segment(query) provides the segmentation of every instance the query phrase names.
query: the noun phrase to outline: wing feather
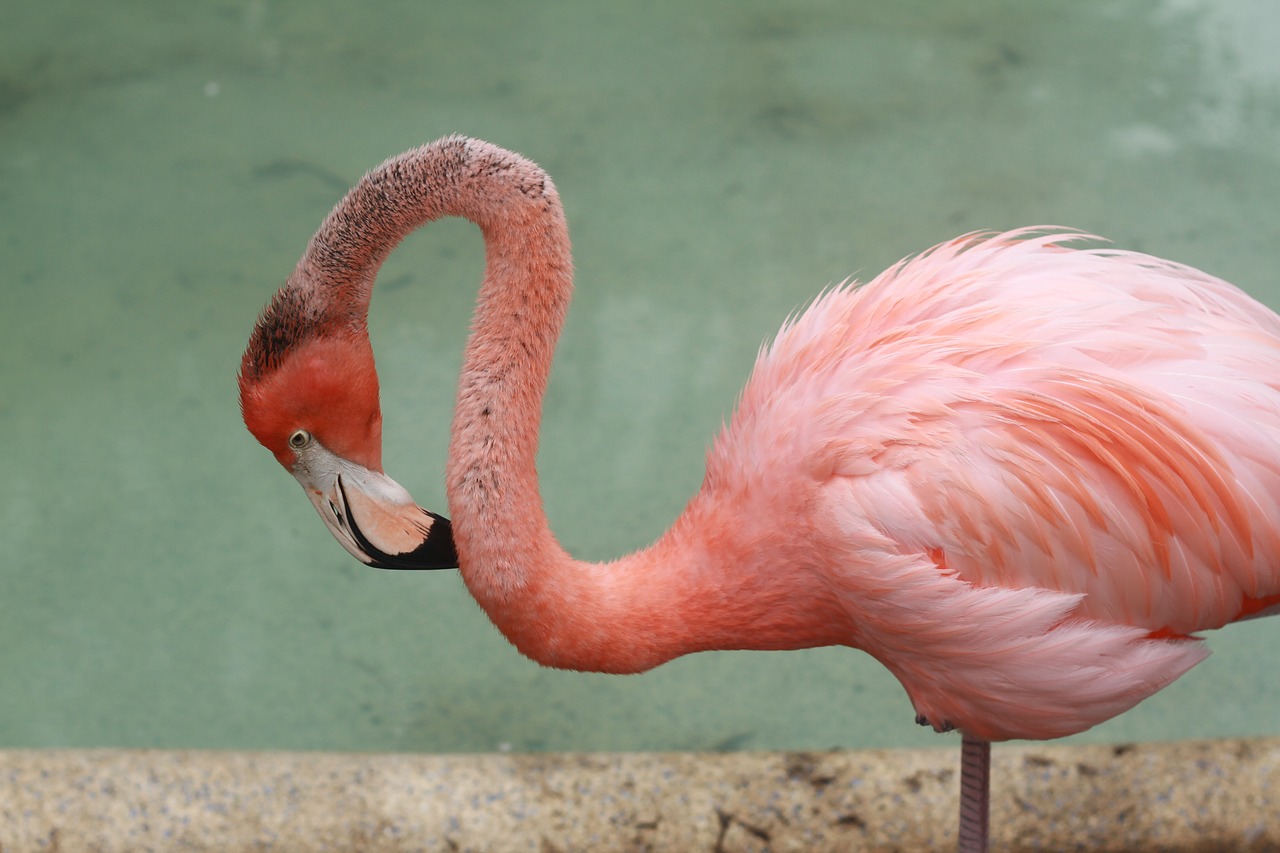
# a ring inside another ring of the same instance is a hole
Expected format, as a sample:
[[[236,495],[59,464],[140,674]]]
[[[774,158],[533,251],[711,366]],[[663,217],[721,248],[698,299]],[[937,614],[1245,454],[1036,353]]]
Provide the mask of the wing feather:
[[[1027,231],[999,235],[970,235],[895,266],[866,286],[843,285],[824,294],[763,352],[733,419],[709,455],[708,483],[743,483],[790,495],[798,472],[829,491],[847,530],[864,524],[895,541],[901,554],[945,554],[946,569],[978,587],[1033,587],[1081,596],[1076,612],[1091,619],[1178,634],[1219,626],[1240,616],[1250,603],[1280,592],[1280,325],[1273,314],[1227,283],[1189,268],[1136,253],[1063,247],[1081,235]]]

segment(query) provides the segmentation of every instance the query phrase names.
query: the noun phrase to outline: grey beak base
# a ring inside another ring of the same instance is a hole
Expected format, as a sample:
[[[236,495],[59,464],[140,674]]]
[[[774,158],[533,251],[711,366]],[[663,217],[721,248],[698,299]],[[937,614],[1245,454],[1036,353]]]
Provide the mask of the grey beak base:
[[[458,559],[449,520],[418,506],[404,488],[380,471],[373,471],[337,456],[315,440],[298,450],[297,463],[290,469],[328,529],[345,549],[362,562],[373,567],[395,570],[422,570],[458,568]],[[351,500],[352,494],[358,497],[357,505],[369,512],[373,539],[360,528]],[[375,539],[385,546],[404,547],[411,550],[391,553],[374,544]],[[381,536],[377,525],[389,526]]]

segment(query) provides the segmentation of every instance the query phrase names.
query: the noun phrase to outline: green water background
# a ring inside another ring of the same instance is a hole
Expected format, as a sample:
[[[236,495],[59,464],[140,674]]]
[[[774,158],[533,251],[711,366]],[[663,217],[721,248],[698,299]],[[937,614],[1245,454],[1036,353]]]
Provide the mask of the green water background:
[[[915,726],[902,688],[870,658],[851,650],[697,654],[636,678],[549,672],[518,656],[473,604],[455,573],[382,573],[359,566],[331,540],[292,480],[244,432],[237,411],[233,374],[253,320],[329,208],[363,171],[390,155],[452,131],[481,136],[537,158],[557,179],[572,223],[579,285],[549,391],[540,464],[552,527],[575,555],[601,560],[647,544],[665,527],[700,483],[704,449],[731,408],[761,342],[822,288],[968,230],[1061,222],[1210,270],[1280,307],[1280,6],[1269,0],[878,2],[339,2],[246,0],[196,3],[21,0],[6,5],[0,48],[0,746],[123,746],[435,751],[807,748],[945,743]],[[442,476],[455,372],[483,259],[479,234],[468,223],[444,222],[412,237],[385,265],[370,321],[384,385],[387,468],[425,505],[443,510]],[[1280,733],[1280,683],[1271,664],[1280,641],[1280,618],[1212,633],[1213,658],[1137,709],[1083,737],[1107,741]]]

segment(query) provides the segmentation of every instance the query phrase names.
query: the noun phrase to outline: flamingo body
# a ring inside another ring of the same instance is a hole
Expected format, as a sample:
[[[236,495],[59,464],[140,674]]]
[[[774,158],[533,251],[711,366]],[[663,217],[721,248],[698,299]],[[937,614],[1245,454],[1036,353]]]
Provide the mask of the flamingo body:
[[[1280,601],[1280,318],[1235,287],[1191,268],[1136,253],[1067,247],[1085,236],[1036,229],[962,237],[898,264],[867,284],[834,287],[788,323],[761,355],[733,416],[708,453],[705,482],[675,523],[652,547],[607,564],[584,563],[566,554],[549,530],[538,490],[535,460],[543,392],[573,284],[568,235],[555,186],[536,164],[486,143],[453,136],[392,159],[365,177],[325,221],[298,267],[259,321],[240,371],[242,409],[249,428],[301,482],[325,522],[349,551],[369,563],[397,567],[459,564],[469,589],[500,630],[526,655],[549,666],[634,673],[695,650],[851,646],[873,654],[900,679],[921,720],[980,739],[1051,738],[1081,731],[1122,712],[1174,680],[1207,654],[1192,633],[1274,610]],[[487,264],[459,383],[446,480],[453,526],[422,510],[382,471],[376,377],[364,324],[376,268],[401,238],[427,221],[450,214],[472,219],[485,235]]]
[[[1196,270],[1136,253],[1066,249],[1061,244],[1084,236],[1022,231],[992,236],[969,235],[902,263],[865,285],[830,291],[785,328],[757,363],[734,417],[709,454],[706,492],[726,491],[729,505],[768,495],[753,516],[814,519],[798,557],[833,583],[855,629],[853,643],[884,662],[902,682],[922,718],[989,740],[1055,737],[1080,731],[1121,712],[1170,682],[1207,654],[1191,634],[1265,611],[1280,591],[1280,441],[1280,319],[1239,290]]]

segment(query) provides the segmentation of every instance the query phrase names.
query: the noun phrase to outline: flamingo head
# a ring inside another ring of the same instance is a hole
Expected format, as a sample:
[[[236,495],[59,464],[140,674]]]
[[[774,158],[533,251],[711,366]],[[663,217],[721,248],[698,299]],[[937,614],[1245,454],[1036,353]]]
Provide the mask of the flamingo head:
[[[377,376],[367,336],[354,334],[310,335],[299,341],[273,327],[270,309],[258,326],[243,359],[239,379],[241,410],[248,429],[296,479],[330,531],[349,553],[370,566],[391,569],[455,568],[458,564],[449,520],[418,506],[406,489],[381,471],[381,419]]]

